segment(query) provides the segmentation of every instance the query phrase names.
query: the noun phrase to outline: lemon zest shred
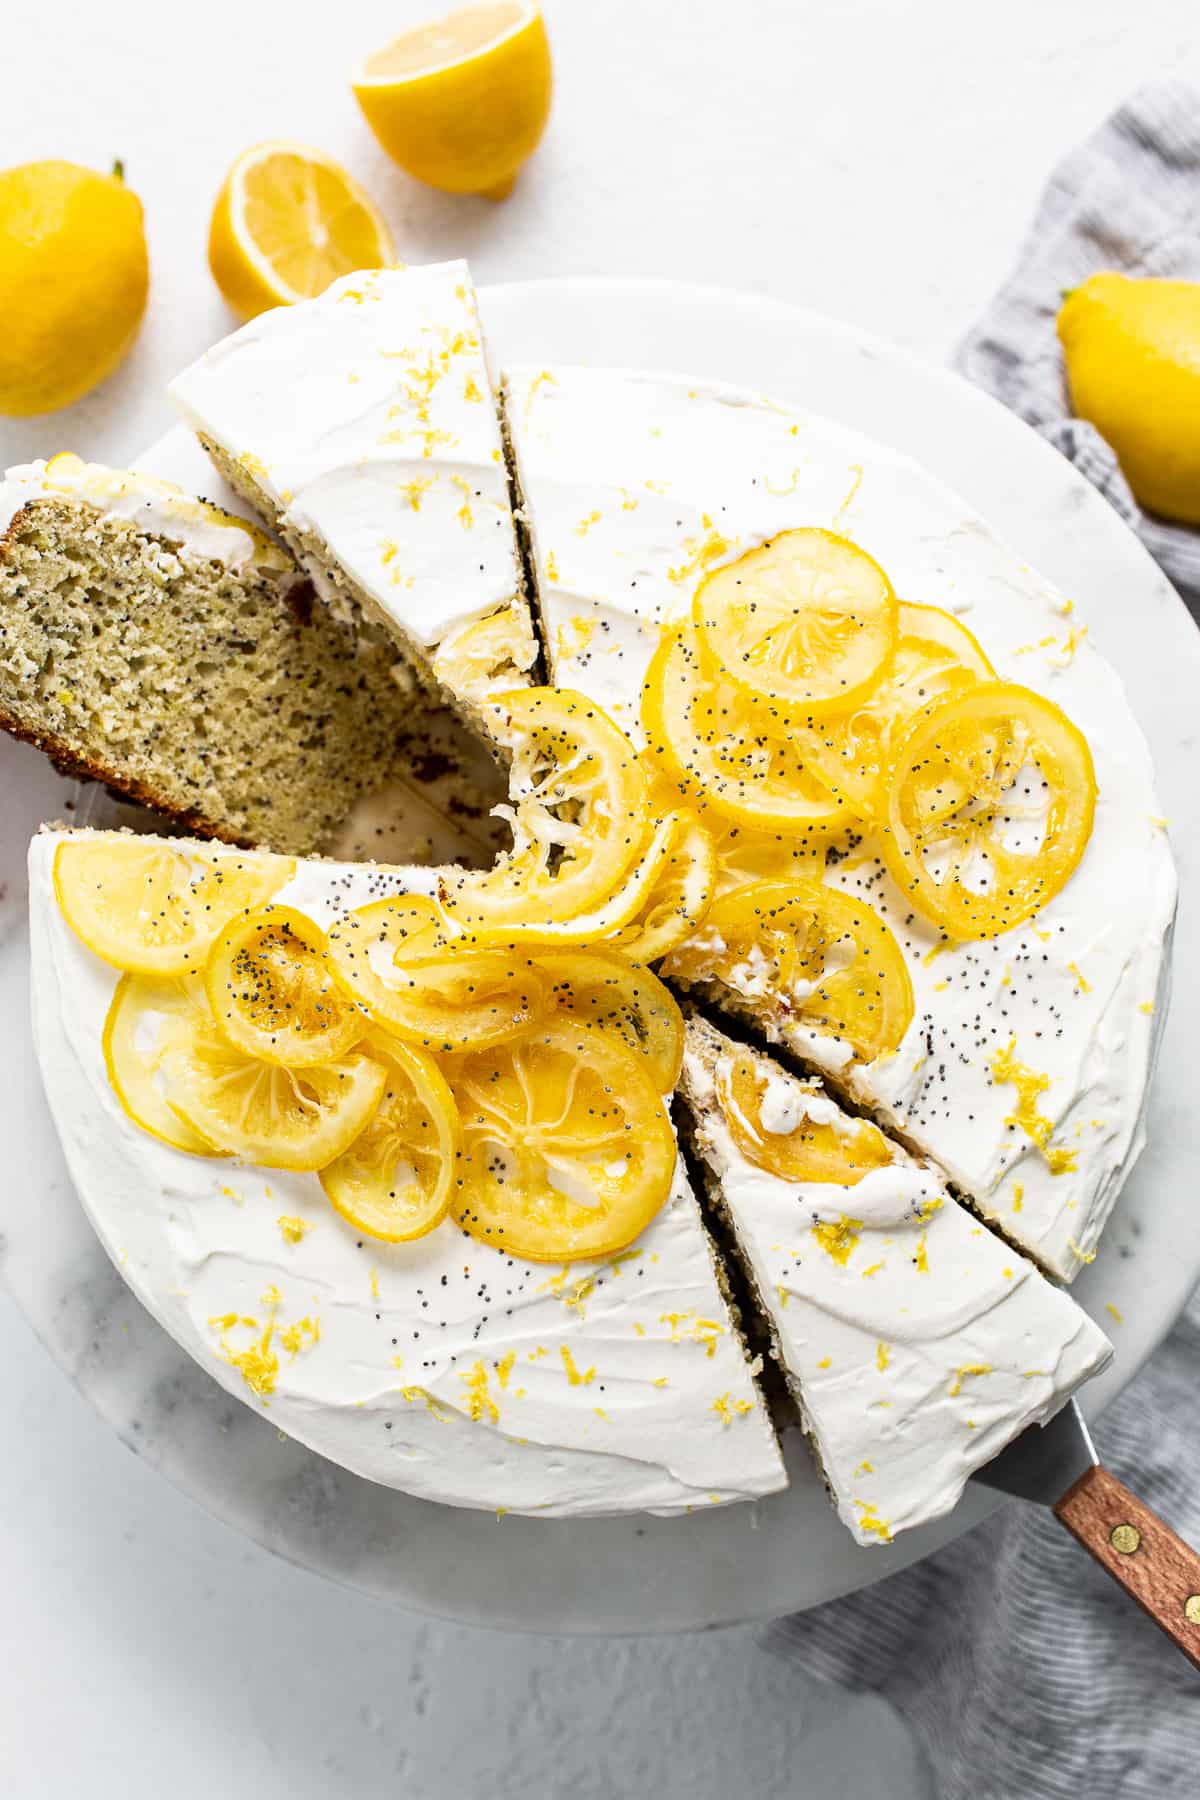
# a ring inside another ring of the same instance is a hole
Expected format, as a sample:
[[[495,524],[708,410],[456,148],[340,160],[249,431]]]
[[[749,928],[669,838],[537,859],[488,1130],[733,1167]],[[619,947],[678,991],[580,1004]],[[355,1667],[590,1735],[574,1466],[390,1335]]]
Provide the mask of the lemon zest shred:
[[[957,1397],[961,1392],[964,1378],[983,1376],[993,1372],[993,1366],[985,1363],[961,1365],[956,1372],[954,1380],[949,1390],[950,1397]]]
[[[1077,1153],[1071,1150],[1049,1145],[1055,1122],[1039,1111],[1038,1099],[1050,1087],[1050,1077],[1018,1060],[1015,1055],[1017,1040],[1014,1035],[1005,1049],[995,1051],[991,1065],[994,1078],[998,1083],[1014,1085],[1017,1093],[1016,1107],[1005,1119],[1005,1124],[1021,1128],[1035,1145],[1053,1175],[1074,1171],[1077,1167]]]
[[[489,1391],[489,1371],[482,1359],[477,1359],[469,1371],[459,1373],[459,1380],[463,1382],[466,1389],[466,1402],[469,1415],[473,1421],[479,1422],[486,1417],[492,1424],[499,1421],[499,1409]]]
[[[572,1387],[589,1385],[594,1378],[596,1372],[594,1366],[590,1366],[584,1371],[579,1371],[569,1346],[565,1345],[560,1345],[560,1354],[569,1383]]]
[[[837,1222],[819,1222],[812,1227],[812,1233],[820,1246],[833,1261],[842,1266],[846,1265],[863,1229],[863,1221],[843,1215]]]
[[[853,1504],[859,1508],[861,1515],[858,1522],[860,1530],[877,1535],[884,1543],[892,1542],[892,1535],[888,1521],[881,1517],[872,1503],[855,1497]]]

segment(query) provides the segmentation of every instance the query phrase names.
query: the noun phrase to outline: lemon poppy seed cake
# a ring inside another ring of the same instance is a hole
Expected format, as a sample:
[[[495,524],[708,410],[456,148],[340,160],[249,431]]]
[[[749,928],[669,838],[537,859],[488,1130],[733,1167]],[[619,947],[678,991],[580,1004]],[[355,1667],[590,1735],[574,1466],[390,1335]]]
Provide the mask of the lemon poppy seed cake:
[[[821,418],[713,383],[608,369],[528,367],[504,374],[507,423],[530,527],[551,678],[598,699],[647,755],[669,797],[698,808],[716,851],[718,899],[662,967],[669,978],[711,998],[811,1063],[922,1153],[1048,1270],[1069,1280],[1088,1259],[1142,1138],[1141,1114],[1176,883],[1146,746],[1116,674],[1093,648],[1079,612],[919,465]]]
[[[448,1503],[540,1514],[675,1512],[771,1494],[788,1480],[760,1388],[760,1345],[852,1534],[872,1546],[951,1508],[971,1472],[1031,1423],[1048,1418],[1110,1355],[1104,1335],[1061,1288],[1092,1252],[1141,1137],[1141,1114],[1176,886],[1146,750],[1119,685],[1074,610],[917,465],[809,414],[711,383],[607,369],[516,367],[503,374],[498,421],[465,264],[347,277],[319,300],[258,318],[183,374],[173,394],[221,472],[295,551],[342,646],[397,645],[428,691],[471,722],[499,793],[480,785],[504,848],[431,866],[303,860],[119,833],[43,831],[30,850],[36,1040],[51,1106],[86,1210],[126,1278],[162,1323],[228,1389],[311,1446],[368,1478]],[[522,519],[532,591],[523,590],[513,519]],[[730,1015],[728,1036],[694,1008]]]
[[[454,262],[407,270],[368,271],[341,279],[317,300],[266,312],[214,347],[172,383],[171,396],[226,480],[288,543],[328,604],[344,618],[382,622],[418,672],[472,720],[488,695],[527,683],[536,660],[536,640],[520,567],[499,423],[467,264]]]
[[[488,817],[489,758],[397,668],[394,647],[381,630],[351,633],[320,607],[285,551],[246,522],[150,477],[61,457],[9,471],[0,485],[0,725],[47,751],[62,770],[98,780],[208,836],[300,853],[379,844],[378,825],[403,815],[401,850],[414,858],[437,858],[466,843],[484,861],[498,849],[503,834]]]
[[[770,1320],[775,1358],[785,1371],[839,1514],[860,1543],[885,1542],[910,1525],[940,1516],[955,1505],[969,1476],[1026,1426],[1047,1421],[1082,1382],[1108,1362],[1112,1347],[1085,1311],[947,1194],[943,1181],[865,1120],[847,1115],[814,1080],[803,1081],[696,1018],[688,1023],[682,1088],[694,1118],[694,1141],[713,1194],[752,1275],[759,1310]]]
[[[70,1169],[93,1224],[129,1284],[170,1333],[226,1386],[303,1442],[365,1477],[453,1504],[546,1514],[681,1510],[759,1496],[785,1485],[779,1451],[675,1146],[659,1084],[674,1084],[679,1045],[640,1059],[589,1024],[596,988],[559,970],[474,973],[477,1001],[452,1053],[441,1032],[455,1021],[431,985],[386,1036],[326,988],[326,935],[343,968],[367,967],[380,919],[432,908],[435,872],[291,861],[123,834],[43,832],[30,850],[37,1052]],[[504,1188],[489,1167],[523,1154],[510,1106],[529,1131],[544,1124],[555,1188],[528,1209],[529,1242],[479,1213]],[[590,1171],[619,1208],[621,1176],[602,1171],[626,1159],[649,1184],[649,1217],[615,1220],[584,1204]],[[524,1046],[510,1037],[488,1048],[496,1013],[554,987],[558,998]],[[588,1236],[558,1240],[569,1260],[531,1260],[565,1216]],[[116,904],[121,893],[153,896],[153,934]],[[234,942],[212,954],[213,923],[234,919]],[[310,1009],[288,1010],[308,980]],[[618,1247],[606,1252],[601,1231],[616,1229]],[[473,1202],[462,1200],[464,1161]]]

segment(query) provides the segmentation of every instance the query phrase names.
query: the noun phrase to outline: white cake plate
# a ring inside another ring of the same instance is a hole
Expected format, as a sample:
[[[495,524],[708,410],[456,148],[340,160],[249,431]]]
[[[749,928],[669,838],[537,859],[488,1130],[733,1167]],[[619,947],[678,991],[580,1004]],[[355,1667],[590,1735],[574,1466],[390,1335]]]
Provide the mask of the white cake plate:
[[[504,1628],[605,1633],[701,1628],[808,1608],[892,1573],[979,1522],[998,1501],[974,1488],[951,1517],[881,1549],[857,1549],[827,1504],[801,1443],[789,1445],[793,1487],[769,1500],[674,1520],[543,1521],[444,1508],[362,1481],[282,1436],[264,1416],[230,1398],[139,1306],[103,1253],[74,1197],[44,1101],[30,1039],[24,856],[38,822],[62,816],[77,794],[34,753],[5,739],[0,748],[0,1125],[8,1176],[0,1188],[0,1247],[6,1284],[54,1356],[121,1437],[209,1510],[288,1559],[411,1609]],[[1174,946],[1177,1006],[1166,1030],[1149,1112],[1149,1146],[1128,1183],[1096,1259],[1074,1290],[1115,1339],[1116,1361],[1083,1397],[1092,1418],[1127,1383],[1173,1321],[1200,1273],[1194,1194],[1198,1163],[1189,1140],[1200,1039],[1187,1002],[1200,988],[1200,947],[1191,864],[1200,854],[1200,784],[1195,779],[1196,698],[1200,691],[1200,637],[1178,598],[1114,512],[1070,466],[1013,416],[958,378],[833,322],[763,298],[664,282],[591,279],[513,284],[485,289],[480,298],[493,361],[572,361],[684,371],[746,385],[838,419],[909,452],[959,492],[1078,603],[1098,645],[1121,670],[1153,750],[1185,895]],[[193,440],[177,430],[140,460],[142,465],[216,498],[220,487]]]

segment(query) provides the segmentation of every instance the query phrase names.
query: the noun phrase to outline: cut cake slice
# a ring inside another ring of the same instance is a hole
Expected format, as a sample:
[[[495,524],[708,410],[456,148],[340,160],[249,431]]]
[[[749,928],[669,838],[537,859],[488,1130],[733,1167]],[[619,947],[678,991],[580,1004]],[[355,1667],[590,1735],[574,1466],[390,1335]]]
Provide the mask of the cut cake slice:
[[[733,1042],[699,1018],[689,1021],[681,1089],[693,1119],[692,1140],[712,1197],[736,1244],[839,1515],[860,1543],[880,1542],[952,1509],[969,1476],[1029,1425],[1047,1420],[1112,1354],[1106,1337],[1074,1301],[948,1195],[940,1178],[883,1136],[872,1123],[846,1115],[816,1081],[801,1081],[764,1054]]]
[[[267,312],[212,348],[173,382],[170,395],[228,483],[288,542],[332,610],[352,621],[383,621],[422,678],[434,683],[471,720],[482,727],[484,700],[530,681],[538,648],[523,581],[500,430],[470,275],[464,261],[407,270],[368,271],[345,277],[316,300]]]
[[[294,853],[397,854],[421,861],[462,855],[487,863],[504,838],[487,808],[503,796],[491,758],[397,666],[391,639],[376,626],[355,634],[319,605],[287,553],[252,526],[162,481],[61,456],[8,471],[0,490],[0,726],[43,749],[64,772],[99,781],[207,836]]]

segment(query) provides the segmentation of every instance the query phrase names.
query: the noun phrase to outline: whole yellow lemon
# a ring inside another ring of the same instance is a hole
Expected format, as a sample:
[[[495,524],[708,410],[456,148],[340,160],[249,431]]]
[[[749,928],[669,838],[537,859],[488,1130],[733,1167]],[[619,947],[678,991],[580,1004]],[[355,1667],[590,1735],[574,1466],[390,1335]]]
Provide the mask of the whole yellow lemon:
[[[0,415],[25,416],[55,411],[82,397],[117,368],[132,345],[146,306],[149,272],[141,202],[124,184],[119,164],[110,176],[62,160],[47,160],[0,171]]]
[[[1069,294],[1058,315],[1058,333],[1063,346],[1074,414],[1092,423],[1112,448],[1139,504],[1169,519],[1200,525],[1200,283],[1097,273]]]

